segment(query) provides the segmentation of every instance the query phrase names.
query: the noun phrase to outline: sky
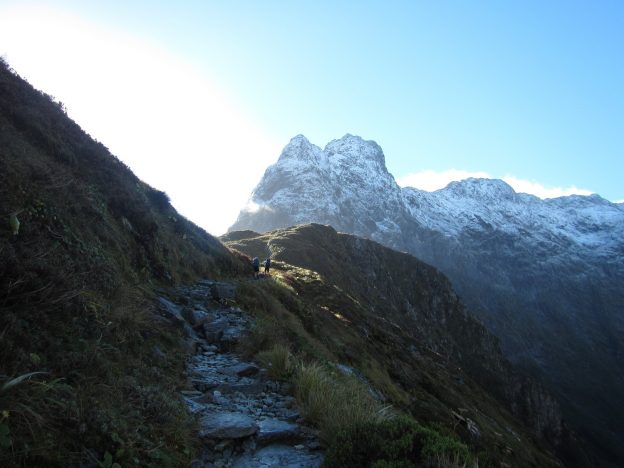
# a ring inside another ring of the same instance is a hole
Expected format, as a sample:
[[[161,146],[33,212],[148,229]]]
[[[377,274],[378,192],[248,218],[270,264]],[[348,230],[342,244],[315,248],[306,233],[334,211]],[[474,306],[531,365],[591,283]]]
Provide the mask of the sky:
[[[215,235],[223,234],[235,220],[267,166],[275,162],[290,139],[300,133],[319,146],[350,132],[381,144],[388,169],[401,185],[436,191],[451,181],[471,176],[501,178],[518,190],[543,197],[596,193],[616,203],[624,199],[624,1],[437,1],[196,1],[0,1],[0,54],[26,80],[64,103],[69,116],[132,168],[141,179],[168,193],[177,210]]]

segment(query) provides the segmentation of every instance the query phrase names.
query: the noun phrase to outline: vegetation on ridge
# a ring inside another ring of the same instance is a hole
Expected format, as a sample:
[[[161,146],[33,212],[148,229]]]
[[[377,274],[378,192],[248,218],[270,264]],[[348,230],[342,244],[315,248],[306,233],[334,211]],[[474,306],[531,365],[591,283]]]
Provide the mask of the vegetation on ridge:
[[[266,366],[272,376],[292,384],[302,416],[319,428],[321,438],[328,447],[326,466],[406,466],[465,467],[476,466],[478,460],[450,429],[421,425],[412,418],[404,415],[388,401],[381,401],[375,387],[397,397],[392,402],[406,402],[408,398],[387,375],[374,379],[374,387],[354,370],[338,365],[341,359],[306,329],[311,324],[304,319],[310,311],[309,305],[302,301],[292,286],[284,283],[283,271],[298,268],[278,262],[275,274],[270,280],[240,284],[237,302],[240,306],[256,315],[256,326],[249,340],[242,344],[242,351]],[[488,466],[486,454],[481,454],[483,461],[479,466]],[[364,450],[365,445],[373,442],[378,445]],[[414,431],[402,433],[404,427],[409,427]],[[378,375],[383,375],[382,369],[377,369]],[[365,435],[361,442],[354,440]],[[407,443],[410,449],[401,449]],[[308,270],[305,274],[314,274]]]

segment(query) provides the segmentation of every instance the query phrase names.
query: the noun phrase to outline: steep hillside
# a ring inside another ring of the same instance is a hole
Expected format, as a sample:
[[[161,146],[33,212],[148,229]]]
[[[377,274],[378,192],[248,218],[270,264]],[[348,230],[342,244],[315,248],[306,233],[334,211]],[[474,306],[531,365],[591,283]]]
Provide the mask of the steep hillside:
[[[338,233],[329,226],[308,225],[263,234],[233,232],[223,237],[227,245],[251,256],[272,256],[279,280],[293,288],[303,304],[300,314],[306,328],[343,362],[358,369],[395,404],[410,411],[415,417],[458,426],[460,413],[470,421],[464,435],[474,445],[489,453],[495,459],[522,466],[552,464],[536,446],[537,440],[548,441],[571,463],[583,464],[582,455],[572,452],[571,435],[562,422],[557,402],[536,384],[514,372],[502,356],[496,339],[467,313],[445,277],[432,267],[408,255],[397,252],[365,239]],[[521,429],[520,423],[531,429]]]
[[[350,135],[331,142],[322,150],[300,135],[288,143],[276,164],[268,168],[231,230],[249,229],[260,232],[308,222],[328,223],[338,230],[366,237],[398,250],[407,251],[438,268],[450,278],[455,289],[469,307],[501,341],[501,347],[507,358],[544,382],[560,401],[567,419],[589,438],[607,461],[623,460],[624,410],[620,396],[624,391],[622,348],[624,293],[624,209],[597,196],[575,196],[546,200],[518,193],[502,181],[474,179],[453,183],[444,189],[430,193],[409,188],[401,189],[386,168],[382,149],[375,143]]]
[[[191,281],[200,277],[234,276],[247,268],[218,241],[179,215],[169,204],[167,196],[137,179],[127,167],[81,130],[50,97],[33,89],[2,62],[0,66],[0,345],[0,466],[55,466],[98,465],[107,450],[126,465],[138,459],[144,466],[185,465],[192,451],[188,438],[189,418],[173,392],[183,379],[185,351],[179,332],[160,320],[151,306],[153,287]]]

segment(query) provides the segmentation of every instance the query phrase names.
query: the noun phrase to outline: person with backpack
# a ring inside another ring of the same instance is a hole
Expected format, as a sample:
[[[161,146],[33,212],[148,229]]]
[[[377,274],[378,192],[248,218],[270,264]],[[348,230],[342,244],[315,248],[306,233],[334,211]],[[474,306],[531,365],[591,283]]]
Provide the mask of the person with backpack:
[[[270,257],[267,257],[264,263],[264,274],[269,275],[270,265],[271,267],[271,261]]]
[[[254,277],[256,280],[259,276],[259,272],[260,262],[258,257],[254,257],[252,261],[253,268],[254,272]]]

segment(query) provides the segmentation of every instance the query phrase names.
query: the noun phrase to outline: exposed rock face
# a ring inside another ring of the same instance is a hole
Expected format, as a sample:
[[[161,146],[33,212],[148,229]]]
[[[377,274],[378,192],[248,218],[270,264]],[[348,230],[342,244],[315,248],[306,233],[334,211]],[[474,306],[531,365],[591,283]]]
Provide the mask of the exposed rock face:
[[[382,151],[376,143],[348,135],[328,144],[324,150],[310,143],[302,136],[295,137],[285,148],[277,163],[269,168],[231,230],[251,229],[259,232],[309,222],[329,224],[339,230],[376,240],[397,250],[407,251],[437,267],[451,279],[454,287],[472,311],[500,338],[503,351],[510,360],[542,379],[559,398],[569,419],[602,450],[616,457],[624,457],[620,442],[624,439],[624,404],[619,397],[624,391],[624,314],[624,207],[596,196],[574,196],[545,200],[519,193],[501,180],[473,179],[452,183],[444,189],[432,192],[399,187],[386,169]]]

